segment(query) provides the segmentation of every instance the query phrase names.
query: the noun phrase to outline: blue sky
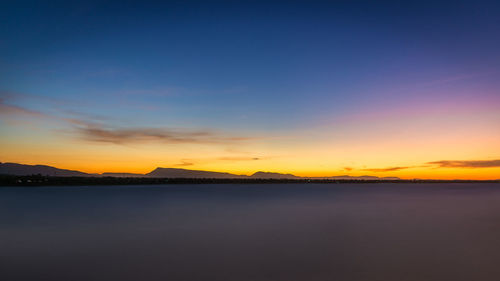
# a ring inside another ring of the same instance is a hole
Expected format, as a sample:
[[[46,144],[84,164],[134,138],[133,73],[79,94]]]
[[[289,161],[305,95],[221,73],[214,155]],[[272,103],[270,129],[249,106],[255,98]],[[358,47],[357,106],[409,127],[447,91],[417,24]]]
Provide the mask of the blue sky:
[[[500,54],[500,5],[495,1],[189,1],[166,1],[161,4],[145,1],[11,1],[0,4],[0,90],[5,104],[64,118],[75,118],[112,127],[142,127],[207,128],[247,135],[281,133],[292,136],[296,130],[306,130],[371,110],[384,112],[387,106],[393,108],[449,102],[456,98],[463,104],[480,101],[491,104],[498,101]]]

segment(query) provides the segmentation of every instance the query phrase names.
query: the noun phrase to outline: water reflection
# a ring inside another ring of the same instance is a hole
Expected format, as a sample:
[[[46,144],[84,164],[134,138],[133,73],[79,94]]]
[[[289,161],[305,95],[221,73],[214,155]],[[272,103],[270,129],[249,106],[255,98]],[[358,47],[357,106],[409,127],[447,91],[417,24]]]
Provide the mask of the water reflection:
[[[498,280],[500,273],[497,263],[500,257],[500,184],[307,184],[243,185],[205,185],[92,187],[0,188],[0,270],[3,280],[292,280],[440,280]]]

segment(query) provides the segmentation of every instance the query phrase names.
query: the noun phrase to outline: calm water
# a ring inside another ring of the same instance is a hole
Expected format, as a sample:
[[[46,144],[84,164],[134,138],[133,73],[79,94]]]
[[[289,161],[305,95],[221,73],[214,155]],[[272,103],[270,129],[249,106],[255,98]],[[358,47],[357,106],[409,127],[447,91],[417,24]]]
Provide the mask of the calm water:
[[[222,185],[116,186],[81,187],[0,188],[0,280],[174,280],[231,280],[240,281],[281,280],[285,281],[346,280],[393,281],[500,280],[500,184],[275,184],[263,185]]]

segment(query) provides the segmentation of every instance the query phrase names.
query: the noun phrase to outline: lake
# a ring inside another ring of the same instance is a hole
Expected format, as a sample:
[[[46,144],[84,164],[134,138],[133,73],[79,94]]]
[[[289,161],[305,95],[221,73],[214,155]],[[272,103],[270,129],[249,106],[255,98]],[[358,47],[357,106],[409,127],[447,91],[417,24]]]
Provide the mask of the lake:
[[[282,281],[348,280],[387,281],[500,280],[500,183],[426,183],[298,184],[230,184],[134,186],[44,187],[0,187],[0,279],[8,281],[21,280],[169,280],[178,281],[189,280]]]

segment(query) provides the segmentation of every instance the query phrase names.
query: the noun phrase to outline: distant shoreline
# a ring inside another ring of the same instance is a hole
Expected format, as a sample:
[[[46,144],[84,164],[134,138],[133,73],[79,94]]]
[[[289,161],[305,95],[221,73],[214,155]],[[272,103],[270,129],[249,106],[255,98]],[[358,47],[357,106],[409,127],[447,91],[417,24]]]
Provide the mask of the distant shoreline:
[[[235,179],[207,178],[166,178],[110,177],[62,177],[33,175],[27,176],[5,175],[0,175],[0,187],[19,186],[74,186],[97,185],[138,185],[179,184],[266,184],[273,183],[277,184],[290,183],[311,183],[322,184],[345,183],[359,184],[368,183],[500,183],[500,180],[437,180],[421,179],[406,180],[402,179],[398,180],[387,180],[381,179],[377,180],[349,179],[262,179],[264,178],[254,179],[247,178]]]

